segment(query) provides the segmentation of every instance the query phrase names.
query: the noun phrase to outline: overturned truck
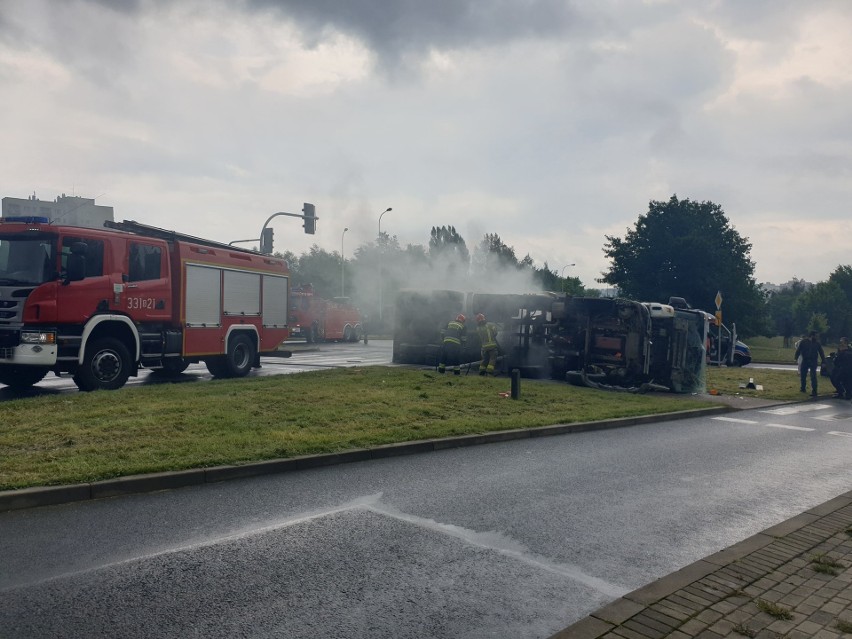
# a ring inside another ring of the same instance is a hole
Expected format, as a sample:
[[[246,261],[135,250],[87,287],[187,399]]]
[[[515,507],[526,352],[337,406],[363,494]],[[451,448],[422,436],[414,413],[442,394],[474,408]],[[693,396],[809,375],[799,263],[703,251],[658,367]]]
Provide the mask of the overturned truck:
[[[618,298],[583,298],[554,293],[518,294],[473,293],[449,290],[401,291],[396,302],[393,362],[408,364],[436,365],[440,354],[441,332],[448,320],[461,313],[470,318],[481,312],[497,326],[501,371],[518,369],[523,377],[552,378],[580,385],[638,392],[652,390],[692,393],[705,392],[706,350],[708,331],[708,315],[700,310],[676,308],[669,304],[644,303]],[[480,347],[474,328],[471,324],[463,353],[463,362],[477,362],[480,358]]]

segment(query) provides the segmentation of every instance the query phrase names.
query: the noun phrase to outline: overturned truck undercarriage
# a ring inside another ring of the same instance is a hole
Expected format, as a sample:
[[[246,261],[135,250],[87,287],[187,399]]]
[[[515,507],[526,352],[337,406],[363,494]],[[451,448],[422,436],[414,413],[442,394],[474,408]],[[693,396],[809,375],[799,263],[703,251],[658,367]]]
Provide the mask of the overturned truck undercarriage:
[[[577,298],[555,293],[521,294],[468,293],[449,290],[427,291],[401,291],[397,299],[393,351],[393,361],[397,363],[436,365],[440,354],[441,332],[448,320],[461,313],[471,318],[481,312],[499,329],[500,367],[504,373],[517,368],[524,377],[549,377],[580,385],[634,392],[658,390],[686,393],[705,392],[706,348],[708,316],[701,311],[615,298]],[[480,346],[471,321],[462,361],[475,362],[480,359]]]

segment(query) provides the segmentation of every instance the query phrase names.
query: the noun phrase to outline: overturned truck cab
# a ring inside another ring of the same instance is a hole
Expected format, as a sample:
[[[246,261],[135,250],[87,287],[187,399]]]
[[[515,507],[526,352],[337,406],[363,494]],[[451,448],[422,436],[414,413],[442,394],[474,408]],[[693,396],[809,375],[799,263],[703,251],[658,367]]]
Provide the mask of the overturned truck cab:
[[[504,373],[517,368],[524,377],[548,377],[590,387],[637,392],[656,390],[684,393],[705,392],[705,348],[708,324],[706,314],[690,309],[677,309],[669,305],[644,303],[618,298],[580,298],[554,293],[516,294],[475,293],[445,290],[400,292],[396,307],[393,359],[396,363],[436,365],[440,351],[440,332],[448,319],[460,313],[470,317],[483,312],[499,329],[500,368]],[[481,357],[475,331],[471,330],[462,355],[465,362],[476,362]]]

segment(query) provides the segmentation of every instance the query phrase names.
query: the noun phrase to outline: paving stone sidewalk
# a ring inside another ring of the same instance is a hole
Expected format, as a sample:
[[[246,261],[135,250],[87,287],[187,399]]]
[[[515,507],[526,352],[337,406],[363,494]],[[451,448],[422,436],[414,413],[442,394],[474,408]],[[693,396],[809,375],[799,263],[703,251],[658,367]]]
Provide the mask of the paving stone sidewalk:
[[[852,492],[849,492],[628,594],[555,635],[550,639],[710,639],[754,637],[760,639],[835,639],[852,636]]]

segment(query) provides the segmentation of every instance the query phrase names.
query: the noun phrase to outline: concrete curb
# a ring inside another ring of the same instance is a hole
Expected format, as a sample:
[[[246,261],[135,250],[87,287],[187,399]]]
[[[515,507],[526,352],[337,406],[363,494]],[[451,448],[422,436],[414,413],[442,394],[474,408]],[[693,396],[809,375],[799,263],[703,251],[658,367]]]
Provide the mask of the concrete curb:
[[[341,452],[262,461],[240,465],[227,465],[214,467],[120,477],[115,479],[73,485],[38,487],[0,492],[0,512],[24,509],[138,493],[142,493],[243,478],[377,459],[529,438],[552,436],[679,420],[731,412],[738,409],[723,405],[713,407],[668,413],[571,424],[561,424],[538,427],[383,445],[368,449],[358,449]]]

